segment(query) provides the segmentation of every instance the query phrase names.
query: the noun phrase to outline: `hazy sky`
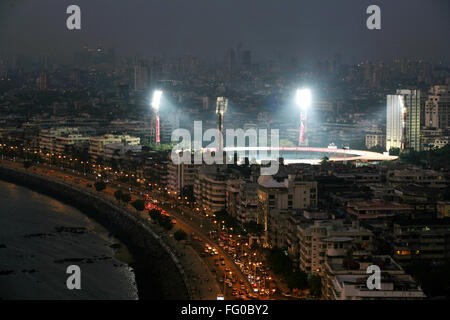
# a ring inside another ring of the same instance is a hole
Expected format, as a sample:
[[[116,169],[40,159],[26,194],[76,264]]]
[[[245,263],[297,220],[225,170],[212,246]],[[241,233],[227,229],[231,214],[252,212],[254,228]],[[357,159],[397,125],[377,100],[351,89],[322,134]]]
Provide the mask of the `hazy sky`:
[[[448,61],[450,49],[450,0],[239,0],[0,0],[0,53],[11,53],[44,54],[72,56],[72,52],[86,44],[92,46],[102,42],[105,47],[115,47],[120,55],[129,55],[190,54],[222,58],[225,50],[241,42],[244,48],[250,49],[256,57],[272,57],[278,52],[287,58],[294,56],[305,59],[328,58],[339,52],[344,60],[354,56],[358,59],[387,58],[394,56],[409,56]],[[66,27],[66,7],[72,4],[80,5],[82,15],[82,31],[69,31]],[[375,3],[381,7],[381,30],[367,30],[366,25],[366,7]]]

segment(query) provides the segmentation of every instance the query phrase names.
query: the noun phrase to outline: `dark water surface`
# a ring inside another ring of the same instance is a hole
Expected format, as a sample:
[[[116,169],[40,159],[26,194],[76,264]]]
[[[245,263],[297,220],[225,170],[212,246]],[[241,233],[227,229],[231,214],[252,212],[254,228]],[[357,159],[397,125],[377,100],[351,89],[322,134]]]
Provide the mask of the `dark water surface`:
[[[74,208],[49,197],[22,187],[0,180],[0,299],[137,299],[137,292],[134,275],[130,267],[124,262],[118,260],[115,256],[118,246],[126,250],[117,240],[109,236],[108,232]],[[68,290],[65,282],[69,276],[66,272],[68,265],[78,265],[81,269],[81,290]],[[127,255],[120,250],[122,257]]]

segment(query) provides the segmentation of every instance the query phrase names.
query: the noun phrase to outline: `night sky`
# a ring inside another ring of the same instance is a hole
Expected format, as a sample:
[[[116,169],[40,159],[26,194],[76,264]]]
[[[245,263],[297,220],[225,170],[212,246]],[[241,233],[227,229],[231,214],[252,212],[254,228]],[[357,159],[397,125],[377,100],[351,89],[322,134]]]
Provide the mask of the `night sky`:
[[[0,0],[0,54],[45,54],[69,57],[83,45],[94,46],[100,42],[106,47],[115,47],[118,55],[133,55],[138,53],[144,56],[192,54],[203,57],[216,57],[221,60],[226,49],[241,42],[244,49],[251,49],[255,58],[271,58],[279,56],[289,59],[294,56],[303,61],[331,58],[339,52],[344,62],[350,62],[353,56],[358,60],[373,59],[389,59],[394,56],[421,57],[428,60],[448,62],[450,49],[450,1],[444,0],[227,0]],[[66,7],[72,4],[80,5],[82,13],[82,31],[69,31],[66,27]],[[366,25],[366,7],[374,3],[381,7],[381,30],[367,30]]]

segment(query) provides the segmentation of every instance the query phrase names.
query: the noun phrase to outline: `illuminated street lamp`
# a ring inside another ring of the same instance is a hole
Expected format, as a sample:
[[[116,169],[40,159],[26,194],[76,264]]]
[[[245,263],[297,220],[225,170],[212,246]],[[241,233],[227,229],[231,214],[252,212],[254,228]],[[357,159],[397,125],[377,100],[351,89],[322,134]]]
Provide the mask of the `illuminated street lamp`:
[[[162,95],[162,91],[160,90],[155,90],[153,94],[151,105],[151,106],[155,113],[155,115],[156,121],[155,119],[156,125],[156,143],[160,144],[160,124],[159,113],[160,103]]]
[[[310,107],[311,103],[311,91],[308,89],[298,89],[296,92],[296,103],[300,108],[300,116],[299,139],[299,146],[307,146],[308,144],[306,127],[307,115],[307,109]]]

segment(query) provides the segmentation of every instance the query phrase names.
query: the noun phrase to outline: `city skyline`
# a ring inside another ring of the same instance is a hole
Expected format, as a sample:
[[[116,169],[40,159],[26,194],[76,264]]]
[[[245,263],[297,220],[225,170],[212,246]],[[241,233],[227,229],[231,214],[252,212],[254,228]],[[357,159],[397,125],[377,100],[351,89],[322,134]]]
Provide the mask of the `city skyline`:
[[[68,1],[41,0],[38,7],[27,0],[14,2],[8,1],[2,2],[0,39],[4,45],[3,54],[29,53],[46,55],[50,54],[68,59],[72,59],[72,52],[85,45],[94,46],[101,42],[105,47],[115,47],[119,55],[166,56],[189,55],[221,59],[226,50],[240,43],[254,53],[256,60],[279,58],[288,60],[293,57],[306,64],[339,54],[344,62],[382,59],[409,56],[414,52],[414,57],[428,60],[448,62],[446,53],[450,51],[447,16],[450,6],[447,1],[380,1],[382,30],[368,30],[366,26],[366,9],[371,3],[367,1],[345,1],[293,2],[281,5],[269,0],[241,3],[230,1],[211,1],[207,3],[199,1],[145,1],[109,2],[107,7],[100,1],[78,1],[82,14],[82,30],[67,30],[65,24]]]

